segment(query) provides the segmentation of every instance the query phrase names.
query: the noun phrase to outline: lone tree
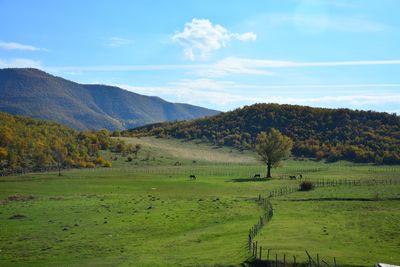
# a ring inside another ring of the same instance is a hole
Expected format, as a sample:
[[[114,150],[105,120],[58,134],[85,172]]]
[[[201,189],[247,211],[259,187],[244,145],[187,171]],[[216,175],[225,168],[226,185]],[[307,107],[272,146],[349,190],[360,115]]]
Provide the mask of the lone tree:
[[[61,176],[61,169],[67,157],[68,153],[68,151],[61,139],[58,139],[58,138],[53,141],[53,145],[52,149],[53,157],[55,160],[57,164],[58,171],[58,175]]]
[[[134,151],[135,157],[136,159],[138,157],[138,153],[141,149],[142,148],[141,144],[136,144],[133,153]]]
[[[256,144],[256,151],[260,156],[262,161],[267,164],[267,178],[271,178],[271,166],[277,166],[281,160],[285,157],[289,156],[292,148],[293,142],[290,138],[286,136],[281,134],[279,130],[273,128],[269,133],[262,132],[257,135]]]

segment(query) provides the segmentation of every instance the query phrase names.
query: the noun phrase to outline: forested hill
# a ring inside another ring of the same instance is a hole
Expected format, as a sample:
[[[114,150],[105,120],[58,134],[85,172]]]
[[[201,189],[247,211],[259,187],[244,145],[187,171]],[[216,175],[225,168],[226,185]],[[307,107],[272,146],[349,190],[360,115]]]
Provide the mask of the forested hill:
[[[185,120],[214,115],[218,113],[217,111],[191,105],[168,102],[158,97],[154,97],[137,94],[114,86],[100,85],[90,85],[80,84],[57,77],[36,69],[11,68],[9,69],[0,69],[0,110],[16,115],[22,115],[54,121],[72,127],[77,130],[98,129],[105,128],[109,130],[125,129],[156,122],[180,120]]]
[[[325,158],[329,161],[335,161],[341,159],[345,159],[358,162],[372,162],[388,164],[400,163],[400,117],[394,114],[383,113],[368,111],[357,111],[346,109],[331,109],[315,108],[293,105],[265,104],[255,104],[224,113],[208,118],[180,122],[155,124],[123,132],[127,135],[144,135],[169,136],[177,138],[193,139],[200,139],[211,142],[217,145],[223,145],[234,146],[240,149],[250,149],[254,147],[254,141],[258,133],[262,131],[268,131],[272,128],[276,128],[294,140],[293,154],[299,157],[304,156],[308,157]]]
[[[91,167],[100,166],[111,167],[111,162],[103,159],[98,152],[101,150],[112,150],[116,152],[127,151],[132,149],[130,145],[126,145],[121,141],[111,139],[110,134],[107,130],[79,132],[59,124],[22,116],[13,116],[7,113],[0,112],[0,174],[11,173],[18,171],[33,171],[51,168],[62,167]]]

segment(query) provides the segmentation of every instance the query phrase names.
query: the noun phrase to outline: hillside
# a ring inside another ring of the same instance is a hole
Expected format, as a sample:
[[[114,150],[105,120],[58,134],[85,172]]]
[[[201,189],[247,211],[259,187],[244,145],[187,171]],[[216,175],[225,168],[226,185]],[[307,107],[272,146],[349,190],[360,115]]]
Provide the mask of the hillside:
[[[85,167],[91,168],[97,165],[102,166],[111,167],[111,162],[107,162],[101,157],[100,150],[111,150],[118,153],[122,151],[129,152],[133,150],[133,146],[111,138],[110,134],[107,130],[78,132],[68,127],[52,122],[45,121],[22,116],[13,116],[7,113],[0,112],[0,175],[9,173],[25,171],[33,171],[56,168]]]
[[[255,104],[217,115],[213,117],[188,121],[169,123],[163,123],[150,125],[124,132],[125,135],[143,135],[168,136],[187,139],[201,139],[221,146],[223,145],[234,146],[240,149],[253,149],[254,141],[259,132],[276,128],[294,140],[293,155],[298,156],[315,157],[319,159],[325,158],[329,161],[335,161],[341,159],[345,159],[358,162],[371,162],[389,164],[400,163],[400,117],[394,114],[383,113],[368,111],[357,111],[346,109],[328,109],[289,105],[267,104]]]
[[[80,84],[57,77],[36,69],[0,69],[0,111],[55,121],[74,128],[78,130],[97,129],[105,128],[110,130],[131,128],[151,123],[166,121],[185,120],[214,115],[219,112],[191,105],[171,103],[156,97],[146,96],[127,91],[117,87],[102,85],[88,85]]]

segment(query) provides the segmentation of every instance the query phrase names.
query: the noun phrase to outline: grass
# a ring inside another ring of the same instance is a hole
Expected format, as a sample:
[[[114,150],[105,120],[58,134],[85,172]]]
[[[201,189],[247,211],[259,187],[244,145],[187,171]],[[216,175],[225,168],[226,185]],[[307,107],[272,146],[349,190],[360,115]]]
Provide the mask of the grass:
[[[286,179],[287,175],[301,173],[307,179],[332,179],[337,178],[360,179],[399,179],[400,167],[364,165],[341,162],[330,164],[308,160],[303,161],[289,160],[284,162],[283,167],[273,170],[274,179],[258,181],[250,178],[256,173],[265,171],[265,167],[259,163],[251,152],[242,152],[225,148],[216,149],[205,144],[148,138],[128,140],[134,143],[141,143],[143,147],[137,159],[128,162],[126,157],[118,156],[111,169],[66,170],[61,178],[55,173],[43,173],[0,178],[0,240],[0,266],[217,266],[237,266],[249,256],[245,248],[248,230],[257,220],[262,211],[254,201],[259,194],[265,195],[271,190],[285,186],[296,186],[299,182]],[[312,253],[319,253],[325,257],[336,257],[339,263],[358,265],[370,265],[380,260],[399,264],[400,235],[400,189],[398,185],[373,186],[318,188],[309,192],[300,192],[274,199],[274,217],[265,227],[257,238],[259,242],[279,253],[303,255],[305,249]],[[13,195],[31,196],[35,199],[4,201]],[[189,181],[188,174],[197,175],[197,181]],[[8,219],[17,214],[27,216],[19,219]],[[116,158],[113,154],[103,153],[105,158]],[[182,165],[174,166],[178,160]]]
[[[298,192],[274,199],[273,204],[275,213],[273,218],[256,239],[264,247],[270,249],[272,255],[278,254],[281,259],[284,253],[290,260],[294,254],[298,259],[306,261],[305,249],[315,257],[317,253],[324,259],[332,263],[334,256],[339,263],[360,266],[371,266],[377,262],[400,263],[399,251],[400,245],[399,235],[400,231],[400,185],[379,185],[373,186],[318,188],[309,192]]]
[[[197,141],[185,141],[174,139],[165,139],[149,137],[133,138],[128,138],[120,137],[119,139],[126,141],[128,143],[141,144],[144,149],[141,153],[149,156],[149,158],[155,157],[160,158],[161,155],[165,160],[171,159],[172,163],[178,160],[182,163],[189,163],[195,161],[199,163],[207,163],[211,162],[218,163],[257,163],[253,153],[247,151],[245,152],[241,152],[225,147],[217,147]]]

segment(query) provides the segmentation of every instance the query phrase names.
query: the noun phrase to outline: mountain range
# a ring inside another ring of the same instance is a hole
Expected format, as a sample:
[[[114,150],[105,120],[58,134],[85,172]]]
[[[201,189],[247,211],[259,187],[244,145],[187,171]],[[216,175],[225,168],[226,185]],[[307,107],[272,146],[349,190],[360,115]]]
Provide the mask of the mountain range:
[[[157,122],[194,119],[218,114],[219,111],[204,108],[187,104],[175,103],[168,102],[158,97],[141,95],[113,86],[94,84],[81,84],[51,75],[41,70],[29,68],[9,68],[0,70],[0,110],[16,115],[22,115],[54,121],[74,128],[78,130],[98,129],[119,130],[131,128]]]

